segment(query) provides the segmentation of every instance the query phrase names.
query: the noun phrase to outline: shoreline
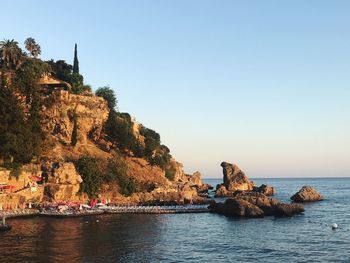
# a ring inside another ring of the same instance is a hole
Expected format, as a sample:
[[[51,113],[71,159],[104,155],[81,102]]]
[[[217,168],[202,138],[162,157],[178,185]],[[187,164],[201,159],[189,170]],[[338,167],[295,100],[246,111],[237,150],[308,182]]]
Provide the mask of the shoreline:
[[[7,219],[19,218],[40,217],[65,218],[79,217],[99,215],[108,214],[169,214],[192,213],[209,213],[210,211],[207,205],[189,205],[187,206],[109,206],[102,208],[96,208],[87,210],[70,212],[46,211],[41,211],[37,209],[29,209],[13,211],[4,212],[0,212],[0,218],[4,217]]]

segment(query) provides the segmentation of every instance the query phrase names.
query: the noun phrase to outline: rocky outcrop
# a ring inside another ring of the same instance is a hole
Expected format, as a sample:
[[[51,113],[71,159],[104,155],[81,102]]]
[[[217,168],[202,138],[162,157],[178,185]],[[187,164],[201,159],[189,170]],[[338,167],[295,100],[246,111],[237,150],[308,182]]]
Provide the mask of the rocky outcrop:
[[[237,192],[234,194],[234,198],[237,198],[245,200],[257,206],[263,210],[265,215],[274,215],[274,207],[281,202],[277,199],[268,197],[261,193],[255,192]]]
[[[9,180],[9,176],[11,171],[6,169],[0,169],[0,183],[3,184],[7,184]]]
[[[262,185],[258,187],[254,186],[253,191],[261,193],[267,196],[271,196],[275,194],[275,188],[271,186],[265,185],[267,184],[262,184]]]
[[[323,200],[323,196],[314,188],[310,186],[303,186],[298,192],[294,194],[291,198],[294,202],[310,202],[319,201]]]
[[[221,165],[223,169],[223,171],[224,179],[223,177],[225,188],[229,191],[236,191],[238,190],[242,191],[246,191],[253,190],[254,183],[248,179],[248,178],[245,174],[237,165],[225,162],[222,162]]]
[[[224,184],[218,184],[216,188],[215,197],[228,197],[233,195],[233,192],[232,191],[228,191],[225,186]]]
[[[297,203],[290,204],[280,203],[275,206],[274,207],[274,215],[278,217],[288,217],[292,216],[296,214],[300,214],[304,212],[305,211],[304,208],[301,204],[295,204]]]
[[[229,198],[231,199],[227,199],[224,203],[216,203],[214,202],[210,204],[210,208],[211,210],[224,215],[231,217],[262,217],[264,216],[264,212],[257,206],[246,201],[242,199],[237,198],[235,199]]]
[[[226,200],[225,203],[212,203],[209,208],[214,212],[228,216],[237,217],[251,217],[274,216],[278,217],[285,216],[290,216],[304,212],[304,207],[300,204],[289,204],[283,203],[276,199],[268,197],[261,193],[255,192],[236,192],[234,196]]]
[[[109,110],[107,101],[92,94],[79,95],[63,90],[43,88],[40,92],[42,100],[41,117],[42,129],[45,133],[45,140],[42,145],[41,154],[33,163],[24,167],[17,179],[13,177],[9,180],[9,170],[0,170],[0,183],[7,183],[14,187],[14,193],[5,195],[11,202],[11,206],[29,201],[70,201],[77,200],[86,201],[87,195],[78,194],[82,178],[77,172],[73,164],[65,160],[76,160],[83,156],[90,156],[105,161],[113,157],[114,151],[114,144],[107,135],[103,133],[103,125],[108,120]],[[196,171],[192,176],[184,173],[183,166],[172,158],[170,165],[174,174],[174,180],[168,180],[163,169],[155,165],[151,165],[147,160],[140,158],[135,158],[130,151],[126,156],[122,155],[127,167],[126,175],[134,179],[137,193],[130,197],[122,196],[119,183],[104,183],[101,187],[99,198],[108,198],[115,202],[122,202],[137,203],[145,201],[186,203],[187,202],[202,202],[203,198],[197,194],[206,192],[212,187],[203,183],[200,173]],[[140,131],[143,126],[132,119],[132,132],[140,144],[144,146],[145,138]],[[77,139],[77,144],[73,143],[73,137]]]
[[[79,144],[86,144],[88,137],[95,141],[100,138],[104,122],[107,120],[109,112],[108,104],[103,98],[95,96],[87,96],[72,94],[67,91],[61,90],[55,90],[48,96],[46,106],[42,109],[43,119],[42,117],[43,127],[47,132],[55,137],[62,143],[68,145],[71,143],[73,130],[75,125],[77,129],[77,139]]]
[[[186,175],[188,179],[188,181],[191,186],[196,188],[198,193],[201,194],[207,194],[209,190],[213,189],[214,188],[210,185],[205,183],[204,184],[201,177],[201,173],[198,171],[197,171],[192,174],[194,175]]]
[[[52,171],[48,177],[44,192],[49,201],[61,201],[74,200],[78,198],[77,194],[80,188],[80,184],[83,180],[76,170],[76,169],[73,163],[68,162],[66,163],[54,163],[51,169],[48,170]]]
[[[206,200],[199,196],[196,187],[191,187],[188,183],[184,184],[177,184],[176,183],[166,186],[161,186],[156,188],[150,192],[143,192],[135,193],[129,200],[134,203],[145,204],[174,204],[180,205],[188,203],[202,203]]]
[[[195,171],[197,172],[194,172],[192,176],[190,176],[189,180],[192,185],[198,185],[196,186],[201,187],[203,184],[201,177],[201,173],[199,171]]]
[[[268,196],[274,195],[275,191],[274,187],[263,184],[259,187],[255,186],[254,182],[250,180],[245,174],[237,165],[225,162],[222,162],[221,165],[223,169],[223,178],[224,184],[217,185],[215,197],[229,197],[233,196],[236,192],[240,192],[244,191],[247,192],[252,191],[256,192],[261,193]]]

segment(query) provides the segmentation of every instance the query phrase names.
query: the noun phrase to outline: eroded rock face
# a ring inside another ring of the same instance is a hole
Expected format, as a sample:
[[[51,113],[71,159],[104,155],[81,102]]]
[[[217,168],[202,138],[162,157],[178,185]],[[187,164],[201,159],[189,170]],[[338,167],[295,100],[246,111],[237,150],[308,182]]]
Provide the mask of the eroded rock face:
[[[224,184],[220,184],[222,185],[217,185],[215,197],[225,197],[232,196],[233,194],[233,193],[227,190]]]
[[[56,163],[52,165],[51,173],[48,177],[48,182],[46,183],[44,192],[46,197],[51,201],[66,201],[73,200],[77,199],[77,194],[80,188],[80,184],[83,180],[76,170],[76,169],[73,163],[68,162],[66,163]]]
[[[43,115],[43,128],[61,142],[66,144],[70,144],[72,139],[72,134],[74,126],[74,118],[76,118],[78,141],[79,144],[86,144],[88,136],[93,140],[97,141],[100,137],[104,122],[108,119],[109,109],[107,103],[103,98],[95,96],[87,96],[72,94],[67,91],[61,90],[57,90],[50,94],[50,104],[45,107],[42,111]]]
[[[137,193],[132,196],[133,202],[137,202],[141,204],[179,204],[192,203],[190,202],[197,203],[201,203],[205,200],[199,196],[196,187],[191,187],[189,183],[184,184],[174,184],[166,186],[158,187],[152,191],[148,193],[142,192],[144,193]]]
[[[291,197],[291,201],[292,200],[295,202],[310,202],[319,201],[323,200],[323,196],[314,188],[310,186],[303,186],[298,192]]]
[[[192,176],[191,176],[189,180],[193,185],[197,185],[199,187],[203,185],[203,183],[201,177],[201,173],[199,171],[195,171],[197,172],[194,172]]]
[[[5,184],[9,182],[9,176],[11,171],[10,170],[2,169],[0,171],[0,183]]]
[[[226,200],[225,203],[212,203],[209,208],[214,212],[228,216],[237,217],[251,217],[274,216],[278,217],[285,216],[290,216],[304,212],[304,207],[300,204],[291,204],[283,203],[276,199],[268,197],[261,193],[255,192],[236,192],[234,196]]]
[[[287,217],[302,213],[305,211],[303,205],[294,203],[295,204],[287,204],[281,203],[274,206],[274,215],[280,217]]]
[[[261,193],[255,192],[237,192],[234,194],[234,198],[239,198],[247,201],[257,206],[263,210],[265,215],[274,215],[274,206],[281,203],[278,199],[272,198],[269,197]]]
[[[227,199],[224,203],[212,203],[210,207],[211,209],[215,209],[217,213],[232,217],[262,217],[264,216],[264,212],[258,207],[257,206],[250,203],[249,202],[239,198],[233,199],[229,198],[231,199]]]
[[[275,194],[275,188],[271,186],[265,185],[267,184],[262,184],[262,185],[258,187],[254,187],[253,190],[254,191],[261,193],[267,196],[271,196]]]
[[[72,185],[79,184],[83,181],[81,177],[78,173],[73,163],[69,162],[65,163],[57,163],[53,165],[52,176],[49,177],[49,183],[62,184],[70,184]]]
[[[236,190],[244,191],[248,191],[253,190],[254,184],[253,182],[249,180],[247,176],[245,174],[237,165],[225,162],[222,162],[221,165],[223,169],[224,180],[224,184],[227,190],[230,191],[238,191]]]

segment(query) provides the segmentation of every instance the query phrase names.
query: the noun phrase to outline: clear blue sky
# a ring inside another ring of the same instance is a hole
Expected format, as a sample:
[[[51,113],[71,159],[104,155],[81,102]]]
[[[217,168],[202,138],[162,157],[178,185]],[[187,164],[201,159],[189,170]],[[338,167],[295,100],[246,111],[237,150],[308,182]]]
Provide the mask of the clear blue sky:
[[[42,45],[42,59],[63,59],[72,63],[74,43],[78,43],[78,51],[81,71],[87,83],[95,88],[108,84],[117,92],[120,110],[131,113],[142,123],[160,133],[164,144],[168,145],[176,159],[183,163],[187,172],[199,170],[207,177],[222,177],[220,162],[224,160],[236,163],[252,177],[350,176],[350,1],[329,0],[251,1],[160,0],[156,1],[147,0],[129,1],[7,1],[1,4],[0,38],[13,38],[21,43],[29,36],[33,37]]]

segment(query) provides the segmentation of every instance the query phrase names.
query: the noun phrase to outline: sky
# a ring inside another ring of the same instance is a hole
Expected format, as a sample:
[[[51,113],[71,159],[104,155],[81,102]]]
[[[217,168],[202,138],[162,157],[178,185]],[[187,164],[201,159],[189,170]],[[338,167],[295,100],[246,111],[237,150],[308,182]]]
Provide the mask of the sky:
[[[108,85],[117,93],[119,110],[135,116],[138,121],[160,133],[162,142],[170,148],[173,156],[184,165],[185,171],[189,174],[199,169],[204,177],[222,177],[221,161],[236,163],[250,177],[305,177],[350,176],[350,1],[332,0],[289,0],[284,1],[258,0],[225,1],[189,0],[61,1],[1,1],[0,39],[16,39],[21,45],[27,37],[34,37],[42,49],[42,59],[63,59],[72,64],[74,47],[77,42],[80,68],[86,83],[92,85],[93,89]]]

